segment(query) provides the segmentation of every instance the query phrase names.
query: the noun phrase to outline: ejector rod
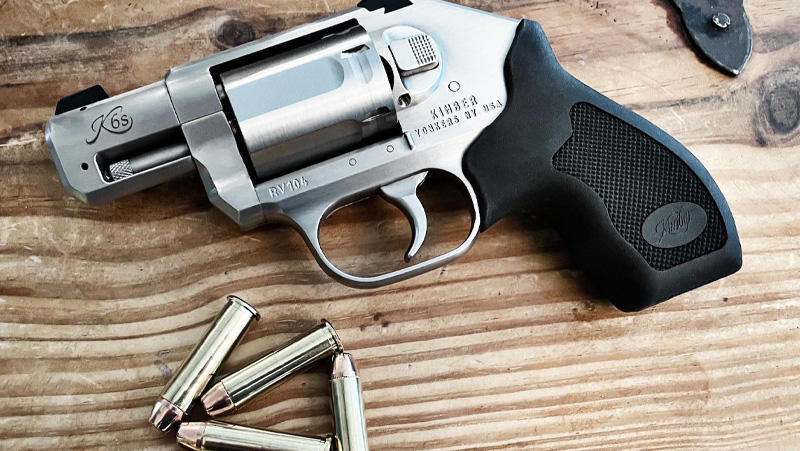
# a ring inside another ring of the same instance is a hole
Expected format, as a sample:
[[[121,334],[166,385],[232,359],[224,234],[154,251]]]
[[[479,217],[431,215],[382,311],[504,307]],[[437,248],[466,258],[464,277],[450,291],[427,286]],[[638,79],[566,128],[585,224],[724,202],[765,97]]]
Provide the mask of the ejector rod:
[[[190,155],[189,147],[184,143],[180,142],[156,149],[156,150],[117,161],[109,165],[107,176],[112,181],[117,181],[176,160]]]

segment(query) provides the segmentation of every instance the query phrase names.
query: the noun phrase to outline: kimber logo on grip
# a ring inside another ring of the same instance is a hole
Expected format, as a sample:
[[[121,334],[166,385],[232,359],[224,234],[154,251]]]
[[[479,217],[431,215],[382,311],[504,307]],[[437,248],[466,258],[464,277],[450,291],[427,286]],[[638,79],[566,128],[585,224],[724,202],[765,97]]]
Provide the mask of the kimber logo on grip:
[[[698,205],[687,202],[676,202],[661,207],[651,213],[645,220],[642,226],[642,236],[650,245],[661,248],[674,248],[689,243],[700,235],[707,225],[707,213]]]
[[[109,111],[107,114],[101,115],[94,120],[91,125],[91,129],[94,135],[91,139],[86,139],[86,143],[91,145],[97,141],[103,129],[114,134],[124,134],[132,128],[133,120],[129,115],[123,113],[122,106],[117,106]]]

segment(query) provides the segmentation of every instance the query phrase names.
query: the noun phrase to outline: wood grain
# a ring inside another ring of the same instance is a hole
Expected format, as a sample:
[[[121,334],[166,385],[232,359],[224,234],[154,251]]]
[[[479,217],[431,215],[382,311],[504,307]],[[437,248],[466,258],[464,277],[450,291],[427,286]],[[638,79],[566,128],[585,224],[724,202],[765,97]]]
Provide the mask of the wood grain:
[[[372,450],[800,450],[800,108],[800,5],[794,0],[746,0],[755,32],[755,53],[744,74],[734,80],[708,68],[687,48],[673,13],[663,0],[463,1],[470,6],[541,22],[561,63],[579,78],[654,122],[688,146],[714,175],[734,211],[744,251],[744,266],[739,273],[638,314],[624,315],[602,300],[565,254],[556,233],[540,222],[522,218],[503,221],[484,234],[466,258],[435,272],[379,290],[359,291],[332,282],[317,267],[299,237],[289,229],[269,226],[246,234],[209,205],[198,178],[190,177],[95,208],[66,196],[44,142],[43,127],[59,97],[100,81],[112,95],[161,78],[169,67],[347,8],[349,0],[323,0],[217,3],[206,0],[107,2],[96,0],[0,1],[0,278],[0,449],[178,449],[173,440],[148,427],[146,419],[159,391],[218,311],[226,294],[237,293],[258,307],[263,314],[225,368],[233,370],[325,317],[332,321],[361,367]],[[393,261],[407,236],[402,217],[375,201],[340,213],[326,229],[327,245],[343,264],[373,266]],[[323,434],[331,431],[324,366],[298,377],[231,417],[232,421],[300,433]],[[455,246],[462,238],[464,220],[446,195],[431,203],[442,225],[435,246]]]

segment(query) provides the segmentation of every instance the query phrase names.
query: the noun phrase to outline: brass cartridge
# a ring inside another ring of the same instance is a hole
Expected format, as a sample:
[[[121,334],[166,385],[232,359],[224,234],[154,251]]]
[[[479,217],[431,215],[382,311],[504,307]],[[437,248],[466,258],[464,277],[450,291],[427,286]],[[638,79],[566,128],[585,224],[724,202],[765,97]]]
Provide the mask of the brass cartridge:
[[[210,326],[201,340],[173,376],[162,392],[160,399],[156,403],[149,419],[150,423],[163,432],[167,431],[177,424],[183,421],[189,410],[212,379],[219,368],[239,342],[254,318],[260,318],[257,310],[241,299],[235,296],[228,296],[226,305]]]

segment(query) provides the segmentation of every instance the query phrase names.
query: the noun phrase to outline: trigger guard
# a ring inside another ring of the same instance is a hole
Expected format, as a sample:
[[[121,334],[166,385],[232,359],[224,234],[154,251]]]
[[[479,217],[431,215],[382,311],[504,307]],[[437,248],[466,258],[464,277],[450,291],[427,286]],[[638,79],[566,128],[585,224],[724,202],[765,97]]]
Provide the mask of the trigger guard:
[[[480,218],[476,194],[471,186],[462,174],[454,174],[450,171],[446,171],[455,176],[462,184],[468,194],[472,224],[469,234],[459,246],[443,254],[416,264],[393,271],[372,276],[358,276],[350,274],[336,267],[326,256],[319,240],[319,229],[323,220],[327,218],[338,206],[335,202],[331,202],[327,207],[317,211],[291,212],[285,212],[303,238],[315,259],[326,274],[345,285],[355,288],[377,288],[407,279],[442,266],[464,255],[474,243],[480,231]]]

